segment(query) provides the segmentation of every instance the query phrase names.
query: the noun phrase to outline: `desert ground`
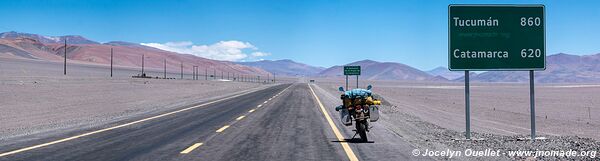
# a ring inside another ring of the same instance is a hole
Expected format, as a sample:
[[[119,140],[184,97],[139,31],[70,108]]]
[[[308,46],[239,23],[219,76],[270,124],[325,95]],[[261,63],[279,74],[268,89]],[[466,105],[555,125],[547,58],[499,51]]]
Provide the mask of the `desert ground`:
[[[201,73],[200,80],[192,80],[191,71],[187,71],[182,81],[179,72],[168,73],[167,77],[176,78],[176,80],[156,79],[134,79],[130,77],[141,73],[139,68],[116,67],[111,79],[110,74],[110,68],[106,66],[89,64],[69,63],[67,69],[68,75],[63,77],[62,62],[56,62],[1,58],[0,63],[0,111],[0,146],[29,139],[38,134],[49,134],[68,131],[72,129],[90,128],[100,126],[106,126],[129,118],[146,116],[162,112],[183,106],[247,91],[261,89],[272,85],[263,83],[214,80],[205,81],[204,72]],[[162,69],[146,69],[148,75],[162,77]]]
[[[454,150],[474,149],[479,150],[491,149],[514,150],[559,150],[570,149],[580,151],[597,150],[600,146],[600,135],[599,100],[600,86],[592,84],[536,84],[536,117],[537,135],[546,138],[534,142],[530,141],[529,88],[528,84],[506,83],[479,83],[471,84],[471,128],[473,141],[465,140],[464,83],[414,82],[382,81],[359,81],[359,87],[364,88],[369,84],[374,85],[372,90],[378,99],[382,99],[381,116],[378,122],[372,123],[373,129],[382,129],[396,135],[420,149],[432,149],[442,151],[447,149]],[[315,88],[322,93],[323,102],[332,109],[340,104],[338,87],[345,86],[345,81],[341,79],[309,78],[315,81]],[[438,157],[439,160],[523,160],[534,159],[530,157],[514,157],[507,156],[499,158],[479,157],[460,157],[456,158]],[[566,158],[538,157],[537,159],[561,160]],[[355,79],[350,81],[349,88],[357,87]],[[338,113],[332,110],[333,117],[339,117]]]
[[[596,84],[536,84],[535,90],[536,106],[536,125],[538,134],[555,136],[570,135],[600,139],[600,94],[600,85]],[[381,110],[387,113],[394,113],[401,112],[411,114],[442,127],[458,131],[465,131],[465,106],[464,83],[414,82],[370,81],[360,81],[361,86],[373,85],[373,92],[379,95],[393,106]],[[529,84],[519,83],[471,83],[470,89],[471,113],[471,128],[473,132],[489,133],[505,135],[530,135],[530,123]],[[338,95],[337,87],[346,85],[344,80],[324,79],[317,79],[317,84],[331,93]],[[351,81],[349,86],[352,88],[356,86],[356,82]]]
[[[556,149],[597,150],[600,146],[600,107],[600,94],[600,85],[592,84],[536,84],[536,119],[538,135],[548,139],[532,142],[520,139],[529,136],[529,84],[509,83],[471,83],[471,125],[474,141],[464,141],[464,85],[459,82],[425,82],[373,81],[361,80],[358,85],[363,88],[371,84],[376,97],[383,100],[381,119],[377,122],[372,123],[373,129],[369,136],[376,139],[374,143],[352,145],[363,159],[373,160],[406,158],[412,148],[441,150],[446,149],[459,150],[469,148],[481,150],[488,148],[508,150],[532,149],[549,150]],[[67,76],[62,76],[62,63],[42,61],[0,58],[0,123],[0,147],[13,147],[17,144],[43,138],[57,139],[66,134],[76,134],[87,129],[97,129],[115,126],[129,120],[141,119],[199,103],[243,93],[271,88],[282,83],[296,82],[290,93],[301,95],[308,101],[312,101],[311,97],[304,95],[312,88],[336,123],[339,115],[333,108],[340,104],[338,86],[344,86],[344,79],[326,78],[279,78],[276,83],[243,82],[214,79],[204,80],[202,75],[199,80],[192,80],[191,71],[187,71],[183,79],[135,79],[130,76],[140,74],[140,69],[128,67],[116,67],[113,77],[109,77],[110,72],[108,66],[80,63],[69,63]],[[529,159],[505,156],[499,158],[477,157],[452,158],[460,160],[486,160]],[[148,75],[162,77],[162,69],[146,69]],[[351,128],[338,125],[344,133],[344,137],[349,138],[352,134]],[[179,78],[180,74],[175,70],[166,77]],[[316,117],[323,120],[314,122],[326,126],[324,118]],[[352,89],[357,83],[351,79],[349,85]],[[320,128],[327,134],[332,133],[326,128]],[[446,160],[450,158],[438,157],[437,160]],[[563,158],[540,158],[544,159],[565,159]],[[273,107],[286,107],[290,105],[273,106]],[[311,79],[316,81],[310,84]]]

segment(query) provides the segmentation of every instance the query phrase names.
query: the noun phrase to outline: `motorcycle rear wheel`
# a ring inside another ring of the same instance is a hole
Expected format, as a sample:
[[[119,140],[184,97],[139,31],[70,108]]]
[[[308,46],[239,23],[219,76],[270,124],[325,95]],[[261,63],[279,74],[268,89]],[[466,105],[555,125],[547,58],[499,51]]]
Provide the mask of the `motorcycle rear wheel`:
[[[362,121],[357,121],[356,124],[356,128],[358,133],[360,137],[362,142],[366,142],[368,141],[366,129],[367,128],[366,121],[364,120]]]

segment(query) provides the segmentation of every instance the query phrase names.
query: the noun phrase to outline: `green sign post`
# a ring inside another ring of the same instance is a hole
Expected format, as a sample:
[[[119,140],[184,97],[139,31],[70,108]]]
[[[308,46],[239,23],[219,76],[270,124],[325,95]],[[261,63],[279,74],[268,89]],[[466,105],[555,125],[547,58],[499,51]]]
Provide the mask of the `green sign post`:
[[[359,66],[344,66],[344,75],[361,75],[361,67]]]
[[[346,77],[346,90],[348,90],[348,75],[356,75],[356,88],[358,88],[358,77],[361,73],[361,66],[344,66],[344,74]]]
[[[449,70],[458,71],[465,71],[465,90],[466,138],[470,140],[470,116],[469,83],[469,70],[528,70],[530,75],[531,138],[535,141],[534,74],[533,70],[545,70],[546,66],[545,33],[545,9],[544,5],[449,5],[448,10],[448,23],[449,27],[448,34],[448,66]]]
[[[544,5],[449,5],[449,70],[544,70],[546,53],[545,48],[545,28]]]

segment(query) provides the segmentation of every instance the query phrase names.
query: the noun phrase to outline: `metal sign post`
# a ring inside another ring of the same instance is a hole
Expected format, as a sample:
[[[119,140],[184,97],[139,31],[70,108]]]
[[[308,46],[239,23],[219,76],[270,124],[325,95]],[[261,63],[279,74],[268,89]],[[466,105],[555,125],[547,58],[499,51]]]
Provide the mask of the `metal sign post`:
[[[465,70],[465,106],[466,132],[465,137],[466,135],[466,139],[471,139],[470,130],[470,97],[469,72],[468,70]]]
[[[546,66],[545,51],[545,18],[543,5],[450,5],[448,21],[449,29],[449,47],[449,70],[544,70]]]
[[[545,5],[448,5],[448,68],[452,71],[465,71],[465,100],[466,138],[471,140],[470,133],[470,112],[469,71],[474,70],[487,71],[491,70],[506,71],[510,70],[515,71],[530,71],[531,140],[535,140],[535,108],[534,85],[534,70],[545,70],[546,66],[545,25]]]
[[[359,88],[359,77],[360,76],[356,75],[356,88]]]
[[[346,74],[345,78],[346,77],[345,81],[346,80],[345,88],[346,87],[345,89],[348,90],[348,76]]]
[[[529,71],[530,81],[530,106],[531,124],[531,139],[534,140],[535,140],[536,136],[535,128],[536,130],[535,123],[535,106],[534,87],[534,71],[532,70]]]
[[[361,73],[361,66],[344,66],[344,74],[346,77],[346,90],[350,90],[348,88],[348,76],[351,75],[356,75],[356,78],[357,84],[356,88],[358,88],[358,77]]]
[[[469,70],[529,70],[530,74],[531,139],[535,141],[535,118],[534,79],[533,70],[545,70],[545,17],[543,5],[449,5],[449,70],[465,70],[465,94],[466,138],[470,140],[470,113]]]

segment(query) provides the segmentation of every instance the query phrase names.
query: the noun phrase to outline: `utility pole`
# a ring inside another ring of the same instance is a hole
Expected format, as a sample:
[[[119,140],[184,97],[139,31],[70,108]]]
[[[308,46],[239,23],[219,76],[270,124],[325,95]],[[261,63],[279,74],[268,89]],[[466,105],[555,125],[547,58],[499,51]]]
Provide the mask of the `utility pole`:
[[[64,43],[64,75],[66,75],[66,68],[67,54],[67,38],[65,38]]]
[[[183,63],[181,61],[181,79],[183,79]]]
[[[205,80],[208,80],[207,68],[205,68]]]
[[[145,77],[144,70],[144,57],[145,57],[143,53],[142,58],[142,76]]]
[[[166,59],[164,59],[164,79],[166,79]]]
[[[223,71],[221,71],[221,79],[225,78],[223,76]]]
[[[214,68],[213,75],[213,80],[216,79],[216,68]]]
[[[199,70],[199,66],[193,66],[193,73],[194,71],[193,76],[193,80],[198,80]]]
[[[111,70],[110,77],[113,77],[113,48],[111,48]]]

